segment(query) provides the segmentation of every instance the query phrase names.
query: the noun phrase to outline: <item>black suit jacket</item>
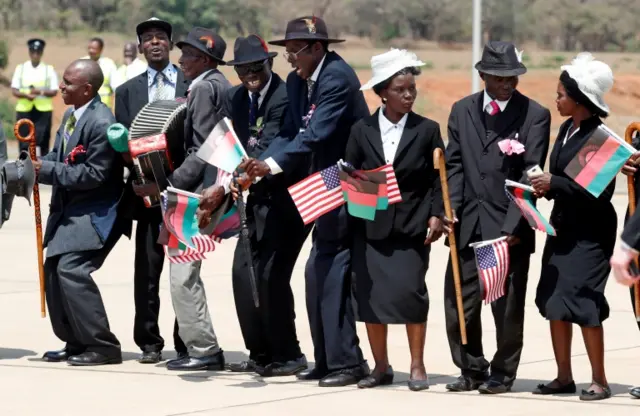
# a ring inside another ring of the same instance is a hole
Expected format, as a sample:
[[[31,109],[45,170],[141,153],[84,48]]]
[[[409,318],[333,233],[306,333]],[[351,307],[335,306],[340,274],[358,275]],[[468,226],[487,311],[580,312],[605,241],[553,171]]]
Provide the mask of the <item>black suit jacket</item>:
[[[118,86],[115,92],[115,116],[116,122],[120,123],[128,129],[130,128],[132,122],[143,107],[149,103],[148,80],[148,71],[146,71]],[[128,179],[123,200],[120,211],[121,215],[128,220],[134,219],[138,219],[142,216],[148,215],[148,208],[146,208],[142,199],[134,194],[131,184],[135,176],[130,165],[131,174]],[[186,80],[183,73],[178,67],[174,65],[177,71],[177,76],[175,97],[185,97],[191,81]],[[131,221],[128,221],[124,234],[131,238]]]
[[[62,147],[64,126],[73,109],[67,110],[56,135],[55,143],[52,151],[42,158],[42,165],[38,177],[39,183],[52,185],[50,212],[44,237],[44,245],[47,249],[47,257],[73,252],[101,249],[115,226],[118,205],[123,193],[123,164],[122,159],[111,146],[107,138],[107,129],[115,121],[110,109],[97,96],[91,103],[76,123],[75,128],[63,152]],[[76,155],[76,160],[65,163],[70,151],[81,145],[87,153]]]
[[[550,112],[535,101],[516,91],[504,111],[491,136],[487,138],[482,105],[484,96],[483,91],[464,98],[453,105],[448,124],[448,143],[446,151],[448,182],[452,207],[460,222],[456,229],[459,247],[464,247],[470,243],[478,221],[483,240],[495,239],[505,234],[515,235],[521,239],[521,243],[532,253],[535,248],[534,233],[516,205],[509,200],[504,189],[506,179],[528,184],[526,171],[537,164],[544,169],[550,138]],[[514,139],[517,132],[526,152],[521,154],[505,155],[499,149],[498,142],[506,138]]]
[[[441,217],[442,213],[442,193],[438,174],[433,165],[433,151],[437,148],[445,149],[439,125],[434,121],[411,112],[409,112],[396,153],[393,165],[403,202],[389,205],[387,210],[376,212],[374,221],[364,221],[367,239],[381,240],[393,235],[397,235],[409,237],[426,236],[428,219],[433,216]],[[381,110],[379,108],[373,115],[363,118],[353,126],[346,150],[345,159],[357,169],[370,170],[386,165],[378,117]]]
[[[363,94],[360,90],[360,82],[354,70],[336,52],[327,52],[310,100],[307,99],[307,83],[292,70],[287,79],[287,91],[289,102],[288,110],[282,130],[261,156],[262,161],[271,156],[282,170],[283,174],[302,179],[307,176],[335,164],[344,157],[347,141],[353,124],[370,113]],[[349,234],[348,217],[344,206],[327,213],[315,221],[317,237],[327,240],[341,240]],[[311,105],[315,105],[315,110],[306,128],[303,119],[307,115]]]

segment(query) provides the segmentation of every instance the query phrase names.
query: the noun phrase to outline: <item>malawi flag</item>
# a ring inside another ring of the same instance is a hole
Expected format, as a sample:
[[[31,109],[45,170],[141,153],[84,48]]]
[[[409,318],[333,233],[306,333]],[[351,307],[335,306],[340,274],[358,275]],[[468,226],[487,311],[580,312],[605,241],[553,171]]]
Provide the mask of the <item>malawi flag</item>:
[[[392,164],[386,164],[376,169],[368,171],[362,171],[367,174],[374,172],[380,172],[385,174],[386,180],[379,188],[377,209],[382,210],[387,209],[388,205],[403,201],[402,200],[394,170]]]
[[[604,125],[600,125],[591,135],[578,153],[565,168],[564,172],[576,182],[597,198],[612,181],[635,150],[632,146],[627,143]]]
[[[221,218],[218,224],[211,235],[220,240],[231,238],[239,235],[241,228],[241,221],[239,212],[236,204],[234,203],[230,208]]]
[[[352,177],[348,172],[340,171],[339,176],[344,199],[347,203],[347,209],[350,215],[356,217],[370,220],[374,220],[378,204],[379,186],[380,183],[385,183],[387,177],[382,173],[374,173],[367,175],[363,175],[362,172],[354,172]]]
[[[188,192],[176,190],[172,188],[166,190],[161,194],[163,219],[165,225],[170,233],[174,235],[177,239],[188,247],[196,248],[192,238],[199,234],[199,228],[196,213],[199,203],[199,198],[196,194],[192,194]]]
[[[505,183],[505,191],[507,195],[518,207],[525,218],[533,229],[545,232],[550,235],[555,236],[556,232],[555,230],[539,211],[534,204],[534,189],[530,186],[524,185],[514,181],[506,180]]]
[[[245,150],[238,139],[230,123],[229,119],[225,117],[217,124],[199,149],[196,154],[202,160],[227,172],[234,172],[237,167],[247,155]]]

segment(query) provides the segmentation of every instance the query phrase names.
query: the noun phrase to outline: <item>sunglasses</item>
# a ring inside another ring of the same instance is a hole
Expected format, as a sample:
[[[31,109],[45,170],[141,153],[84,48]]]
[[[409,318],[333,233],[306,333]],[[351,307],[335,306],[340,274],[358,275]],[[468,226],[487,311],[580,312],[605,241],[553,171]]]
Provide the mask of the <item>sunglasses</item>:
[[[234,69],[239,76],[243,76],[252,73],[259,73],[263,71],[266,63],[266,61],[261,61],[263,62],[258,62],[244,65],[234,66]]]

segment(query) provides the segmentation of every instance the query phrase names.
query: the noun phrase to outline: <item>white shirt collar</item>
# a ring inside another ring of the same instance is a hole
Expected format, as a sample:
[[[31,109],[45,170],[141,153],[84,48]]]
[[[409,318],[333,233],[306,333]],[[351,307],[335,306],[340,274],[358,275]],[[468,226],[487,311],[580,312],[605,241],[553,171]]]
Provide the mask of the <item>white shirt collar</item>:
[[[177,81],[177,69],[170,63],[163,69],[162,73],[166,76],[170,83],[175,85]],[[147,67],[148,74],[148,87],[150,87],[154,84],[157,71],[149,66]]]
[[[381,135],[384,136],[396,126],[401,129],[404,129],[408,116],[408,113],[403,116],[398,123],[394,124],[384,115],[384,106],[381,106],[379,112],[379,116],[378,116]]]
[[[483,109],[486,109],[487,105],[492,101],[496,101],[502,113],[504,111],[510,101],[510,97],[509,100],[504,101],[494,100],[491,98],[485,90],[484,92],[484,96]]]
[[[94,98],[79,108],[75,109],[74,109],[73,113],[75,117],[76,118],[76,124],[91,103],[93,102],[95,98]]]
[[[313,82],[316,82],[318,78],[323,65],[326,57],[326,52],[319,64],[310,78]]]
[[[190,91],[193,87],[195,85],[199,82],[203,80],[210,72],[214,71],[214,69],[210,69],[202,73],[192,81],[190,85],[188,90]]]
[[[270,86],[270,84],[273,78],[273,73],[265,85],[259,92],[258,102],[258,106],[260,107],[265,97]],[[251,93],[248,89],[247,92],[251,100]]]

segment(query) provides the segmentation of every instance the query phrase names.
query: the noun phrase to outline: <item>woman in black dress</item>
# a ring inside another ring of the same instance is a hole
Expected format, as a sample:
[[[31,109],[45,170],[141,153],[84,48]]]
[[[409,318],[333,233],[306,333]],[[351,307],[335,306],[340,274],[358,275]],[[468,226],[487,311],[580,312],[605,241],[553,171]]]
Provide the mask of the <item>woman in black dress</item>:
[[[557,90],[557,108],[561,116],[570,117],[561,126],[550,157],[550,172],[530,179],[538,195],[555,200],[550,221],[557,231],[557,237],[548,236],[543,254],[541,276],[537,289],[536,304],[542,316],[549,320],[553,347],[558,369],[556,379],[546,385],[540,384],[533,394],[575,393],[576,389],[571,368],[572,323],[580,326],[592,369],[592,385],[581,393],[580,400],[602,400],[611,396],[604,368],[604,347],[602,322],[609,317],[609,307],[604,292],[611,268],[609,262],[615,245],[617,218],[611,199],[615,188],[614,179],[597,199],[563,172],[610,110],[601,97],[613,86],[613,74],[606,64],[594,60],[590,54],[580,54],[569,66],[563,66]]]
[[[363,89],[371,88],[381,97],[383,105],[371,116],[364,118],[353,126],[347,146],[345,159],[357,169],[371,170],[392,163],[402,198],[401,202],[389,205],[387,210],[377,211],[374,221],[358,221],[352,257],[357,320],[365,323],[376,365],[371,375],[358,383],[358,387],[365,388],[392,383],[394,375],[387,356],[387,324],[406,324],[411,356],[411,372],[408,384],[411,390],[418,391],[429,387],[423,356],[429,303],[425,277],[428,266],[430,245],[442,235],[443,229],[441,221],[442,201],[438,177],[433,165],[433,152],[437,147],[445,149],[438,124],[411,111],[417,95],[415,77],[423,63],[412,53],[395,49],[372,59],[373,79]]]

